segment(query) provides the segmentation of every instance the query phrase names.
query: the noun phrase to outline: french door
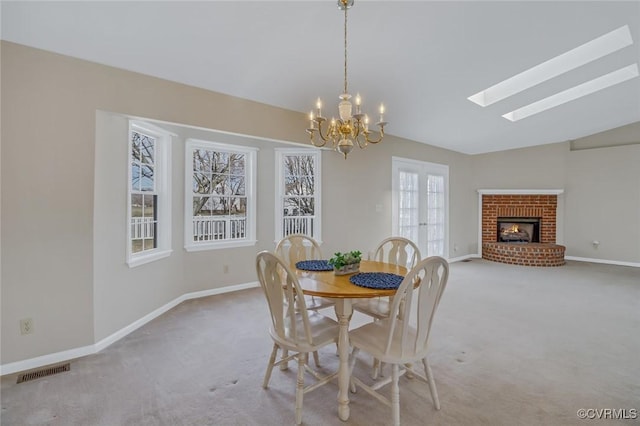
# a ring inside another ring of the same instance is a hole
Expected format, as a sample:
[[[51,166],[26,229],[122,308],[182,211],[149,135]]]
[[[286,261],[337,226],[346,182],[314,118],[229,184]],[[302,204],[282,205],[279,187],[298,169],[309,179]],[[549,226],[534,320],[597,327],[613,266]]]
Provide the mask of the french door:
[[[423,258],[435,255],[448,258],[448,166],[439,164],[393,157],[392,162],[392,174],[393,234],[410,239],[418,245]]]

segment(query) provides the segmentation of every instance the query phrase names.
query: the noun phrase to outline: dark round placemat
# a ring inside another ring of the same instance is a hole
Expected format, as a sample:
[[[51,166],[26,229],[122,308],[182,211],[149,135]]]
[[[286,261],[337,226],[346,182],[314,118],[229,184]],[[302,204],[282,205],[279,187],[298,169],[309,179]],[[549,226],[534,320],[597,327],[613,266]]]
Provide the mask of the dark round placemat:
[[[296,268],[301,270],[310,271],[331,271],[335,268],[329,264],[327,260],[307,260],[301,261],[296,263]]]
[[[363,287],[377,289],[397,289],[403,280],[403,276],[390,273],[371,272],[357,274],[350,277],[350,282],[356,285]]]

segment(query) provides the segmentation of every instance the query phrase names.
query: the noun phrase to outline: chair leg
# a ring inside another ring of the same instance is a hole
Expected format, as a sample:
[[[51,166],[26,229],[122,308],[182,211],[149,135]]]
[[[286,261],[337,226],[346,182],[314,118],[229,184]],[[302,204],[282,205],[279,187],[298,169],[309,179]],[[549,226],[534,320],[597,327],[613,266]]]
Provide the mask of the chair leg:
[[[381,362],[378,359],[374,358],[373,362],[372,373],[371,377],[375,380],[377,379],[380,373],[381,366]]]
[[[320,367],[321,366],[320,363],[319,356],[317,351],[314,351],[313,354],[313,356],[316,367]]]
[[[267,388],[268,387],[268,383],[270,379],[272,371],[276,358],[278,349],[278,345],[274,343],[273,349],[270,357],[266,373],[263,382],[263,388]]]
[[[283,371],[288,370],[288,362],[286,362],[280,365],[280,370]],[[282,352],[282,359],[286,358],[288,355],[288,351],[287,349],[283,349]]]
[[[394,426],[400,426],[400,417],[399,394],[399,387],[398,383],[399,379],[399,364],[393,364],[392,369],[392,385],[391,390],[392,420]]]
[[[355,382],[351,378],[353,374],[353,370],[355,365],[356,357],[359,351],[359,349],[357,348],[353,348],[349,361],[349,368],[350,386],[350,390],[352,393],[356,393],[356,389]]]
[[[435,382],[433,376],[432,371],[428,362],[428,360],[426,357],[422,360],[424,366],[426,375],[428,380],[431,394],[436,410],[440,410],[440,405],[438,396]]]
[[[372,378],[377,380],[379,376],[380,377],[384,377],[384,368],[386,364],[383,362],[378,361],[380,360],[374,360],[374,370],[372,374]],[[377,361],[377,365],[375,364]]]
[[[304,390],[304,378],[305,366],[308,354],[304,353],[298,353],[298,368],[296,390],[295,416],[296,420],[296,425],[300,425],[302,422],[302,413]]]
[[[406,370],[405,376],[409,379],[413,379],[414,377],[412,373],[412,371],[413,365],[410,363],[405,364],[406,368],[407,366],[407,372]]]

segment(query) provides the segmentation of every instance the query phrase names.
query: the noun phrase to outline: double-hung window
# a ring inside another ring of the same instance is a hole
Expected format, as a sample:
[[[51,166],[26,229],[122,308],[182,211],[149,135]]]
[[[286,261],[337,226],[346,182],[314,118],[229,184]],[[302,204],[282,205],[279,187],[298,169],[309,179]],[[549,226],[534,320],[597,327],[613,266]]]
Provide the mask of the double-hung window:
[[[167,256],[171,253],[171,245],[170,188],[169,180],[170,168],[169,147],[170,135],[163,130],[147,123],[131,121],[129,125],[128,209],[127,244],[127,263],[131,267],[146,263]]]
[[[185,203],[185,248],[190,251],[253,245],[256,243],[256,204],[255,200],[256,148],[210,142],[200,140],[190,139],[186,142],[185,165],[186,198]]]
[[[275,225],[277,241],[291,234],[304,234],[316,240],[321,241],[321,192],[320,188],[321,178],[321,154],[319,150],[301,149],[276,149],[276,167],[278,183],[276,194],[276,221]]]

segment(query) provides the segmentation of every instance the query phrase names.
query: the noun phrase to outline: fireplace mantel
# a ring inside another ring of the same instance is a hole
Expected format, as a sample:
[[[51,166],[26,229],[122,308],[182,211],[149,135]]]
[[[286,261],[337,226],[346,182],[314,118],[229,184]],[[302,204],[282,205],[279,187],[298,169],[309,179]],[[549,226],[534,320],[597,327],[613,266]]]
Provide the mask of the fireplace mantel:
[[[488,195],[558,195],[563,193],[565,189],[477,189],[478,193],[481,195],[487,194]]]

